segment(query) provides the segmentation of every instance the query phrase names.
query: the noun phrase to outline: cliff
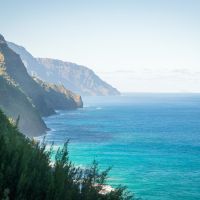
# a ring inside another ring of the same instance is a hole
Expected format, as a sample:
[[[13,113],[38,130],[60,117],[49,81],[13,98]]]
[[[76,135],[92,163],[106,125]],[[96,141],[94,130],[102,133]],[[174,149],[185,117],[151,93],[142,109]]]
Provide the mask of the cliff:
[[[99,78],[93,71],[88,68],[84,66],[69,62],[66,62],[59,60],[47,58],[34,58],[25,48],[10,42],[8,42],[9,47],[19,54],[25,65],[30,75],[37,75],[41,79],[48,82],[52,82],[56,84],[62,84],[67,88],[73,91],[82,95],[119,95],[120,92],[104,81]]]
[[[32,78],[28,73],[19,55],[9,48],[5,40],[1,34],[0,37],[0,72],[1,80],[0,89],[2,93],[0,97],[0,106],[6,114],[15,118],[20,114],[20,130],[26,134],[28,130],[34,129],[31,131],[31,136],[34,136],[43,133],[46,128],[42,119],[41,120],[41,116],[47,116],[55,113],[55,109],[75,109],[82,106],[82,101],[80,96],[74,94],[68,90],[63,87],[44,83],[42,84]],[[33,124],[28,122],[33,119]],[[7,101],[10,103],[6,106]]]
[[[4,58],[2,54],[0,52],[0,106],[6,115],[15,120],[20,116],[19,124],[18,125],[20,130],[25,134],[30,137],[34,135],[35,136],[43,134],[47,129],[46,125],[45,124],[41,118],[38,112],[30,101],[27,97],[19,87],[8,75],[5,70],[4,63]]]
[[[4,63],[6,73],[15,81],[28,97],[30,97],[37,110],[39,111],[42,116],[47,116],[55,113],[53,108],[48,106],[45,100],[44,96],[44,92],[43,90],[29,75],[19,55],[9,48],[6,42],[3,37],[4,36],[1,36],[0,41],[0,50],[1,54],[4,56]]]
[[[34,80],[46,91],[45,95],[46,101],[49,106],[54,105],[54,109],[74,109],[83,107],[83,104],[81,96],[72,92],[64,87],[63,85],[59,85],[45,82],[36,77],[33,77]]]

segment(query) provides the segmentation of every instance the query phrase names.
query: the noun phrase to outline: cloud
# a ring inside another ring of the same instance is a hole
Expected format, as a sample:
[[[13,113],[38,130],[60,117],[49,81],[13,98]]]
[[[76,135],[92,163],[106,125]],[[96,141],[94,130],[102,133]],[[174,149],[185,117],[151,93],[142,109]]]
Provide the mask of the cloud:
[[[125,70],[109,71],[101,73],[100,72],[100,76],[113,85],[122,91],[137,92],[200,92],[200,70],[190,70],[185,68],[167,69],[168,68],[162,69],[152,69],[144,68],[138,69],[138,68],[134,70]]]

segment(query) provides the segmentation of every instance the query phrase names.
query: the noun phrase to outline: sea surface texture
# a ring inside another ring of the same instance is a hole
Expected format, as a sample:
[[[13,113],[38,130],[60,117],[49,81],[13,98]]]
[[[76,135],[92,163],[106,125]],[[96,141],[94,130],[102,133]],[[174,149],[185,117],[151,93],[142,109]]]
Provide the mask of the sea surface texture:
[[[50,129],[46,137],[46,141],[50,143],[54,141],[56,146],[61,146],[66,139],[70,139],[69,149],[71,160],[82,167],[87,167],[95,158],[103,169],[112,165],[112,169],[108,183],[114,186],[121,184],[125,185],[139,197],[145,200],[200,200],[200,95],[196,94],[134,94],[111,97],[87,97],[83,98],[85,108],[74,111],[60,111],[55,115],[44,119]]]

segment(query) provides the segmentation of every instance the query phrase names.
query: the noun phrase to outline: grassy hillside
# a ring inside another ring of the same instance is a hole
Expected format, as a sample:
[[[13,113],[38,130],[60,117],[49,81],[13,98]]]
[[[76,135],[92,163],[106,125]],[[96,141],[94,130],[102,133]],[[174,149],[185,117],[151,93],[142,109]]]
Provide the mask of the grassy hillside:
[[[18,87],[14,85],[8,80],[2,76],[0,76],[0,102],[1,108],[7,115],[15,120],[19,117],[20,117],[19,125],[19,129],[23,131],[27,136],[35,136],[39,135],[44,134],[47,129],[47,128],[36,109],[33,106],[26,96]]]
[[[66,89],[63,85],[54,84],[45,82],[35,77],[32,78],[46,91],[45,96],[46,102],[49,106],[53,105],[55,110],[56,109],[60,110],[63,109],[74,109],[78,107],[83,107],[81,96],[72,92],[71,91]]]
[[[9,48],[3,36],[0,36],[0,52],[4,57],[4,67],[7,74],[19,85],[21,89],[25,92],[26,96],[30,97],[35,106],[42,116],[50,115],[55,113],[53,108],[48,106],[45,101],[44,96],[44,92],[42,88],[29,76],[25,67],[21,60],[20,56],[14,52],[14,51]]]
[[[4,57],[0,52],[0,106],[3,111],[10,117],[15,120],[19,117],[20,117],[19,125],[19,129],[25,134],[30,137],[34,135],[34,136],[42,134],[44,134],[47,129],[47,128],[41,117],[29,98],[25,95],[23,91],[15,82],[6,72],[6,70],[4,66]]]
[[[44,90],[44,88],[39,84],[35,81],[33,79],[28,73],[19,55],[13,51],[13,50],[8,47],[7,43],[3,37],[4,36],[0,36],[0,52],[4,57],[4,64],[6,72],[20,87],[25,93],[28,97],[30,97],[35,106],[42,116],[47,116],[55,113],[54,109],[57,109],[57,104],[54,103],[58,100],[59,101],[60,96],[59,91],[54,91],[54,93],[48,93],[48,90]],[[72,100],[73,102],[73,98],[72,95],[69,99],[69,97],[64,99],[65,103],[62,103],[63,107],[62,108],[60,104],[60,109],[65,109],[68,107],[69,109],[73,109],[79,107],[77,106],[75,101],[75,105],[72,106],[74,107],[70,107],[71,103]]]
[[[21,119],[19,126],[20,130],[25,134],[29,136],[36,136],[45,133],[46,127],[41,117],[50,115],[55,113],[55,109],[75,109],[83,106],[82,100],[80,96],[75,94],[68,90],[63,87],[51,84],[41,83],[33,79],[28,73],[19,55],[12,50],[8,47],[7,43],[2,35],[0,35],[0,76],[1,80],[0,85],[0,106],[7,115],[15,119],[16,119],[19,114]]]
[[[101,194],[102,186],[105,182],[108,171],[99,172],[97,163],[95,161],[90,169],[84,169],[77,168],[69,161],[67,147],[67,142],[63,147],[56,152],[55,158],[55,162],[50,168],[50,161],[49,157],[52,155],[52,151],[47,152],[44,145],[39,146],[37,143],[27,138],[17,130],[17,127],[9,122],[5,115],[0,110],[0,186],[0,199],[7,200],[7,199],[14,200],[89,200],[120,200],[131,199],[132,197],[124,191],[124,188],[118,188],[106,194]]]

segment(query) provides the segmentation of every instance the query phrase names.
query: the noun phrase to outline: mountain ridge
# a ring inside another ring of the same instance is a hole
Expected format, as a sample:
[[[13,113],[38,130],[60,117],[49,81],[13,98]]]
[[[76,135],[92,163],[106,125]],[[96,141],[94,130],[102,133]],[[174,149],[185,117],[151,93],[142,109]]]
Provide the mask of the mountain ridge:
[[[50,87],[46,89],[36,81],[28,74],[27,70],[22,61],[19,54],[14,51],[8,47],[7,43],[3,36],[0,33],[0,76],[1,80],[0,89],[0,106],[6,114],[15,119],[16,119],[16,116],[20,115],[20,121],[19,128],[23,133],[27,134],[27,130],[31,130],[29,136],[33,136],[44,133],[47,129],[45,124],[41,117],[50,115],[55,114],[55,109],[75,109],[83,106],[82,100],[80,96],[64,88],[55,85]],[[33,123],[29,123],[29,119],[34,118]]]
[[[29,73],[29,74],[38,76],[41,79],[48,82],[52,82],[56,84],[63,84],[67,88],[73,91],[82,95],[88,95],[92,96],[97,95],[103,96],[110,95],[118,95],[121,93],[117,89],[113,87],[104,81],[97,75],[96,75],[94,71],[85,66],[70,62],[57,59],[49,58],[36,58],[31,55],[25,48],[12,42],[8,42],[9,47],[11,48],[21,56],[21,58]]]

